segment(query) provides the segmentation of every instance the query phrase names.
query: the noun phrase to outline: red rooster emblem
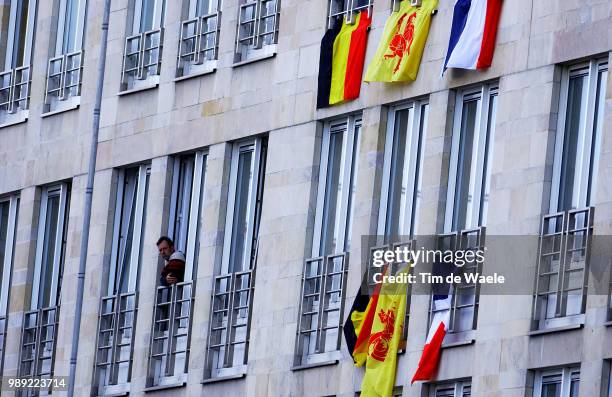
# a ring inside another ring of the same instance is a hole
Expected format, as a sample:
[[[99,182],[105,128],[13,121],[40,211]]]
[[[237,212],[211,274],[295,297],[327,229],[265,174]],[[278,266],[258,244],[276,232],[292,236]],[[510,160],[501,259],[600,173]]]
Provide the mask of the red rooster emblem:
[[[384,328],[382,331],[372,334],[369,340],[368,347],[369,355],[374,359],[378,361],[384,362],[388,352],[390,343],[393,336],[395,320],[396,316],[395,312],[396,308],[394,307],[387,311],[381,309],[378,315],[380,320],[383,324]]]
[[[397,72],[403,59],[404,55],[409,55],[414,36],[414,21],[417,15],[416,11],[409,16],[405,27],[403,33],[399,33],[405,18],[409,14],[403,14],[398,21],[396,25],[394,35],[389,44],[389,50],[392,52],[384,55],[384,59],[392,59],[398,57],[398,61],[393,73]]]

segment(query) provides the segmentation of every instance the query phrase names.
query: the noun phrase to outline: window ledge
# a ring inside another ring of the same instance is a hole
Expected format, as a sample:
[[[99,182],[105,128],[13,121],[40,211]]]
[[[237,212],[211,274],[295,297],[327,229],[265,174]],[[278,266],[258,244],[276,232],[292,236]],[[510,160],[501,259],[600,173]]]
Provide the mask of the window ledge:
[[[178,388],[186,386],[186,382],[180,382],[178,383],[163,385],[154,386],[145,388],[143,391],[146,393],[148,393],[163,390]]]
[[[58,106],[58,108],[57,109],[42,113],[41,117],[44,118],[59,114],[70,111],[78,109],[80,106],[80,97],[77,97],[79,101],[76,101],[68,103],[63,103],[61,104],[65,106]]]
[[[441,347],[443,349],[465,346],[471,345],[475,343],[475,339],[465,339],[467,340],[453,342],[447,343],[443,343]]]
[[[240,373],[238,374],[230,375],[217,377],[206,379],[205,379],[200,383],[204,385],[212,383],[228,381],[241,379],[246,377],[246,373]]]
[[[575,330],[583,328],[584,324],[585,323],[581,322],[579,323],[562,326],[542,329],[530,331],[527,336],[535,336],[547,334],[552,333],[568,331]]]
[[[337,365],[339,362],[339,360],[328,360],[330,361],[326,361],[315,363],[300,365],[291,367],[291,371],[298,371],[305,370],[313,368],[328,366]]]
[[[272,53],[260,56],[247,59],[233,64],[232,67],[235,67],[234,68],[249,64],[273,58],[276,56],[276,52],[272,52]]]
[[[123,96],[131,94],[149,90],[157,88],[159,84],[156,80],[156,82],[141,86],[118,92],[117,96]]]
[[[122,392],[112,393],[99,395],[96,397],[122,397],[130,395],[128,391],[124,391],[126,392]]]
[[[174,82],[178,82],[198,77],[207,75],[212,74],[216,71],[216,67],[213,68],[199,71],[189,74],[177,77],[174,80]]]
[[[0,128],[6,127],[23,123],[27,121],[29,116],[29,112],[28,110],[24,110],[13,114],[12,113],[8,120],[2,123],[0,123]]]
[[[608,321],[604,323],[603,322],[603,326],[608,327],[612,327],[612,321]]]

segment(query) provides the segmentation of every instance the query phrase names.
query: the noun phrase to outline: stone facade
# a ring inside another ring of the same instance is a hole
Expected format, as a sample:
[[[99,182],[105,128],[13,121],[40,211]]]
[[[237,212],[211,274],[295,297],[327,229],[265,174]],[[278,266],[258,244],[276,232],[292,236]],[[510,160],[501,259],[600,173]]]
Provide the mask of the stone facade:
[[[612,50],[612,0],[517,0],[504,3],[493,66],[482,72],[451,71],[440,77],[452,19],[452,1],[441,1],[433,21],[417,81],[411,84],[363,84],[360,99],[324,110],[315,110],[319,46],[326,27],[326,0],[282,0],[277,53],[275,57],[233,67],[238,0],[224,0],[217,71],[175,82],[182,1],[167,1],[160,82],[151,89],[118,96],[130,0],[113,0],[112,5],[97,162],[75,395],[91,396],[99,302],[109,264],[117,168],[150,161],[151,171],[141,264],[139,305],[130,396],[144,395],[155,288],[160,264],[154,241],[167,229],[172,155],[205,148],[208,154],[205,180],[188,379],[185,386],[156,392],[172,396],[354,396],[359,389],[363,370],[354,368],[342,341],[340,363],[292,372],[303,260],[310,256],[313,229],[323,121],[355,112],[362,112],[363,126],[358,153],[358,169],[346,301],[350,305],[360,282],[361,235],[376,234],[388,104],[425,96],[429,98],[429,118],[423,146],[423,173],[418,229],[421,234],[442,232],[456,89],[484,81],[499,80],[499,99],[492,159],[488,234],[539,234],[541,218],[548,210],[562,65],[609,54]],[[55,375],[68,375],[78,269],[83,205],[91,129],[103,0],[89,0],[85,38],[84,74],[80,108],[41,118],[54,2],[39,0],[33,63],[30,112],[26,123],[0,128],[0,195],[19,192],[20,202],[10,296],[3,376],[16,376],[18,369],[21,325],[30,300],[41,185],[70,180],[72,188],[55,366]],[[531,397],[534,370],[581,363],[580,396],[607,396],[607,360],[612,359],[612,328],[607,327],[607,297],[589,295],[583,328],[531,336],[532,296],[482,296],[473,344],[444,348],[437,380],[471,379],[473,396]],[[247,376],[242,378],[202,384],[214,271],[221,261],[232,141],[266,134],[268,146]],[[412,300],[406,352],[399,357],[397,382],[406,397],[427,396],[426,386],[409,382],[418,362],[427,333],[428,296],[415,296]],[[612,233],[612,81],[608,77],[594,225],[596,235]],[[373,57],[392,1],[375,0],[366,63]]]

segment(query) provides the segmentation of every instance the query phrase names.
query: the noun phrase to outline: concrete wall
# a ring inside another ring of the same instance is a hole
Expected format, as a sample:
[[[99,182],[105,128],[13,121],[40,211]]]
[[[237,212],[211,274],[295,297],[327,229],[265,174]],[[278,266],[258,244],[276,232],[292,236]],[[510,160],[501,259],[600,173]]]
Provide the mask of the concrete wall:
[[[363,84],[360,99],[324,110],[315,110],[319,46],[326,24],[326,0],[282,0],[278,52],[275,57],[232,68],[238,0],[224,0],[218,68],[214,73],[174,82],[182,1],[167,1],[163,57],[159,87],[119,96],[128,0],[113,0],[112,7],[87,272],[77,376],[77,396],[90,394],[95,348],[97,312],[109,258],[115,191],[114,168],[146,162],[152,162],[141,276],[140,304],[136,333],[131,396],[144,395],[156,273],[149,270],[158,264],[154,242],[167,223],[169,156],[203,147],[208,151],[189,375],[186,387],[163,391],[164,395],[351,396],[358,390],[363,370],[354,369],[344,345],[338,365],[292,371],[302,264],[312,241],[322,120],[358,111],[363,113],[347,293],[349,305],[360,282],[361,236],[376,231],[387,104],[427,95],[431,106],[424,144],[424,164],[418,232],[422,234],[441,232],[446,196],[455,89],[470,84],[499,79],[499,100],[493,149],[488,234],[538,234],[542,215],[547,212],[557,118],[561,64],[612,52],[612,0],[513,0],[504,3],[493,66],[483,72],[450,71],[439,77],[450,30],[453,2],[443,1],[433,22],[417,81],[411,84]],[[40,185],[70,179],[72,192],[55,374],[68,375],[81,230],[83,197],[95,87],[103,0],[89,0],[81,104],[78,109],[42,118],[46,68],[54,2],[39,1],[29,121],[0,129],[0,194],[20,191],[21,196],[9,312],[9,322],[3,376],[17,374],[21,321],[29,300],[36,237]],[[482,296],[474,344],[444,349],[438,380],[472,377],[473,396],[528,396],[533,369],[582,362],[581,396],[599,396],[605,359],[612,359],[612,329],[606,327],[606,297],[589,297],[583,329],[529,337],[532,296]],[[268,149],[248,370],[246,378],[203,385],[202,381],[214,267],[219,265],[222,250],[230,157],[228,141],[267,133]],[[604,127],[600,157],[595,223],[596,234],[612,233],[612,78],[608,78]],[[407,352],[400,356],[396,385],[404,385],[404,396],[422,396],[422,385],[408,386],[426,337],[428,297],[416,296],[412,300]],[[390,9],[390,1],[376,0],[366,62],[373,56]]]

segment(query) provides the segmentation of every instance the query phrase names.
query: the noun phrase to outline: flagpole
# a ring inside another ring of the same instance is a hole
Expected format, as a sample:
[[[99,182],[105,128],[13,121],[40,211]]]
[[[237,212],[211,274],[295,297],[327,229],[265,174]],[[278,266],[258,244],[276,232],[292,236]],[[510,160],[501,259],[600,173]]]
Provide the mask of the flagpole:
[[[90,149],[90,154],[85,194],[79,264],[77,292],[75,307],[75,314],[74,318],[70,362],[69,380],[68,389],[68,396],[73,397],[74,395],[81,321],[87,256],[93,193],[95,171],[100,123],[100,117],[106,59],[108,33],[110,14],[111,0],[105,0],[103,17],[101,29],[102,30],[97,69],[98,73],[95,102],[93,112],[93,119]]]

